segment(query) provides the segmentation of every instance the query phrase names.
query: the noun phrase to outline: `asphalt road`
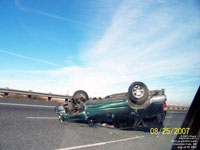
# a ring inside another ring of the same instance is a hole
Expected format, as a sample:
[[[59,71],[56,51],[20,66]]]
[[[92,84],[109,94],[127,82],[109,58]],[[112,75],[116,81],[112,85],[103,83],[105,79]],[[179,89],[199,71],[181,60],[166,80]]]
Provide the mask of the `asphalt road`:
[[[73,149],[88,150],[102,150],[106,149],[113,150],[133,150],[131,149],[140,150],[159,150],[161,149],[166,150],[170,149],[173,142],[172,141],[175,137],[175,135],[152,135],[148,132],[141,131],[127,130],[122,130],[114,129],[103,127],[90,127],[86,124],[71,123],[65,122],[67,123],[61,124],[58,120],[58,118],[54,111],[54,107],[58,104],[54,102],[33,101],[29,100],[1,99],[0,100],[0,150],[45,150],[64,149],[69,150]],[[164,124],[165,128],[179,128],[186,114],[186,111],[171,111],[167,113],[167,115]]]

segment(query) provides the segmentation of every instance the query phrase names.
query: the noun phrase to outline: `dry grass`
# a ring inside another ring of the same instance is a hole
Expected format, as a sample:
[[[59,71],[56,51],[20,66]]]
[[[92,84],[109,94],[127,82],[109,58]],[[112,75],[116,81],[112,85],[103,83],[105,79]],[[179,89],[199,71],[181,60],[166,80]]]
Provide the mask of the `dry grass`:
[[[48,101],[48,98],[36,96],[31,96],[31,98],[27,98],[29,97],[26,95],[18,94],[10,93],[8,94],[10,95],[6,96],[2,93],[0,93],[0,98],[7,98],[22,99],[28,99],[33,100],[44,101]]]

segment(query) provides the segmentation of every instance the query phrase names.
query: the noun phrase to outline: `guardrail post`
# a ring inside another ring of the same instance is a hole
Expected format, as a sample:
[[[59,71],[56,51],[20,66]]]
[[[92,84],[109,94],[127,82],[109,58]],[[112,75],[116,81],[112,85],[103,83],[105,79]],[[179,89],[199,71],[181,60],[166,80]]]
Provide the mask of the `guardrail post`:
[[[51,97],[48,97],[48,101],[51,101]]]

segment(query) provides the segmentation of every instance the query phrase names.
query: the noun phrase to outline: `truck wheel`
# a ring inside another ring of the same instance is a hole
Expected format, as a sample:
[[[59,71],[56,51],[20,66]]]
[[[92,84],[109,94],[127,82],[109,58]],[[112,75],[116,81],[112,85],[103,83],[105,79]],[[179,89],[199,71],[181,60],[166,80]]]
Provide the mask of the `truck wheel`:
[[[87,101],[89,99],[88,95],[85,91],[81,90],[79,90],[75,92],[72,97],[75,99],[84,99],[84,101]]]
[[[142,82],[134,82],[129,86],[128,93],[129,98],[134,104],[139,105],[141,105],[145,103],[147,100],[149,95],[149,91],[146,85]]]
[[[163,127],[164,127],[163,121],[165,117],[164,115],[158,115],[157,118],[157,122],[158,126],[162,128]]]

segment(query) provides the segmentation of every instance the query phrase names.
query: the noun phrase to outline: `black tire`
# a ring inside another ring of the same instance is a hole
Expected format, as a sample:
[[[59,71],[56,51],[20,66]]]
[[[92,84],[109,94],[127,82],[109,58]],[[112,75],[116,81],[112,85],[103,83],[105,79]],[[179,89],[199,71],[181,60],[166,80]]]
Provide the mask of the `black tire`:
[[[164,124],[163,124],[166,114],[166,113],[163,115],[159,115],[157,116],[157,120],[158,126],[163,127],[164,127]]]
[[[88,95],[85,91],[81,90],[79,90],[75,92],[72,97],[75,99],[84,99],[84,101],[85,101],[89,100],[89,96]]]
[[[146,85],[142,82],[134,82],[129,86],[128,93],[129,98],[131,101],[132,102],[137,105],[141,105],[145,103],[148,99],[149,95],[149,91]]]

